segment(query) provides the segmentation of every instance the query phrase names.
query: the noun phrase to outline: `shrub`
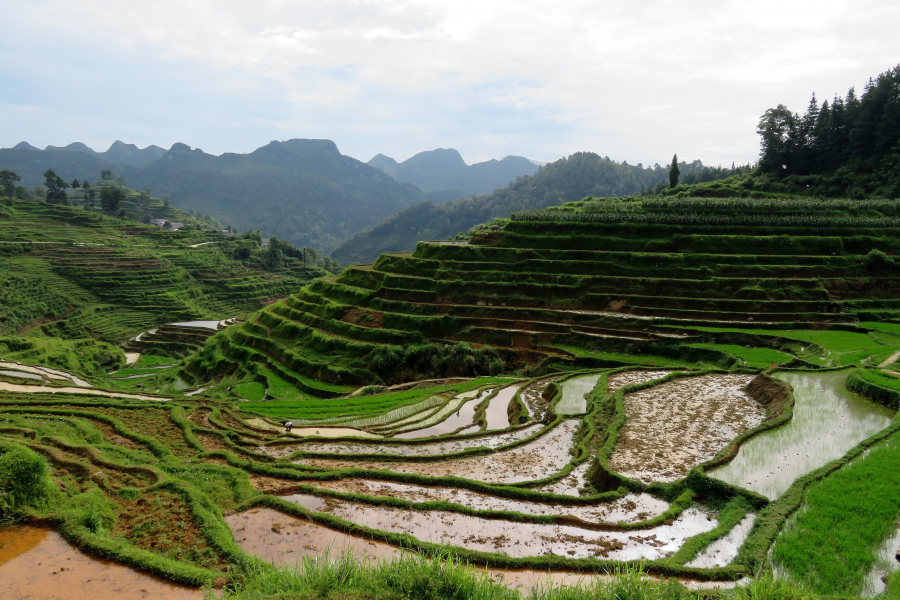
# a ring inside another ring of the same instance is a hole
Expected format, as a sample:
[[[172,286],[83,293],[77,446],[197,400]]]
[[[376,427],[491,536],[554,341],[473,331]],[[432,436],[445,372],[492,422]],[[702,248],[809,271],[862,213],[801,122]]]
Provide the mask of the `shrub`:
[[[28,448],[15,444],[9,443],[0,445],[0,505],[0,523],[15,520],[25,507],[36,507],[43,503],[47,493],[49,483],[47,463],[42,457]]]

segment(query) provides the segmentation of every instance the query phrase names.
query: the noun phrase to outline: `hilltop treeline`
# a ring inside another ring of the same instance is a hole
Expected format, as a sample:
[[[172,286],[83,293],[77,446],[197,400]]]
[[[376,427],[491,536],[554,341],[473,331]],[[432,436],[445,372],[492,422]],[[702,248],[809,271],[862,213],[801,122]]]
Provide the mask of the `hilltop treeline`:
[[[867,82],[861,97],[851,87],[845,97],[835,96],[832,101],[819,103],[814,94],[804,115],[795,114],[782,103],[766,111],[759,123],[758,132],[761,137],[761,155],[758,173],[774,175],[796,188],[827,196],[872,197],[900,197],[900,65]]]

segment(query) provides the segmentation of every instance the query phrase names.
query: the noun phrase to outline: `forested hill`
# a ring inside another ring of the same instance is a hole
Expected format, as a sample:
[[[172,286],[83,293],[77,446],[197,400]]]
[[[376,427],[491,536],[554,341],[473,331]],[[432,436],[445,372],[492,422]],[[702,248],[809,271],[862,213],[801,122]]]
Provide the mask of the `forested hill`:
[[[176,144],[158,159],[140,166],[112,163],[96,153],[55,149],[41,151],[25,144],[13,149],[0,149],[0,169],[9,169],[21,175],[23,185],[32,186],[42,183],[44,170],[51,168],[65,179],[94,179],[101,170],[110,168],[133,189],[151,188],[155,195],[169,196],[172,204],[202,214],[210,213],[239,230],[260,230],[265,237],[276,236],[299,247],[308,246],[327,252],[358,231],[374,225],[395,212],[428,197],[413,185],[398,182],[377,169],[341,153],[331,140],[296,140],[273,142],[248,154],[211,155],[183,144]]]
[[[389,157],[379,153],[367,163],[378,168],[399,181],[411,183],[426,191],[460,190],[469,194],[488,194],[513,182],[517,177],[534,174],[539,166],[522,156],[508,156],[500,160],[492,160],[468,165],[456,149],[437,149],[419,153],[400,163]]]
[[[477,224],[487,222],[497,217],[508,217],[512,211],[538,209],[580,199],[590,195],[604,197],[634,195],[668,177],[668,170],[657,165],[647,169],[613,161],[594,153],[580,152],[541,167],[533,176],[524,176],[491,194],[451,201],[444,204],[422,202],[401,210],[373,228],[355,235],[339,246],[331,255],[343,264],[372,262],[383,252],[411,251],[418,241],[443,239],[468,230]],[[699,163],[683,166],[683,171],[688,171]]]
[[[777,180],[769,187],[773,191],[788,191],[835,197],[849,197],[859,199],[867,197],[900,198],[900,65],[868,81],[860,97],[852,87],[845,98],[837,96],[830,102],[825,101],[820,104],[814,94],[803,116],[780,104],[766,112],[761,118],[758,131],[761,136],[761,154],[758,175]]]

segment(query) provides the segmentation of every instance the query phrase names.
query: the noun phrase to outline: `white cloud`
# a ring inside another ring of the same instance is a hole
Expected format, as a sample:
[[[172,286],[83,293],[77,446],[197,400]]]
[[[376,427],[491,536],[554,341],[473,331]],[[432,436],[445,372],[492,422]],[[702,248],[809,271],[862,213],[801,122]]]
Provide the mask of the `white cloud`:
[[[381,151],[401,159],[426,148],[456,147],[471,161],[514,153],[546,161],[581,149],[635,162],[665,161],[673,153],[711,163],[752,160],[758,152],[754,123],[765,109],[781,102],[801,111],[813,90],[824,99],[891,67],[900,47],[895,29],[900,22],[900,7],[868,0],[822,2],[717,0],[621,2],[574,0],[562,2],[467,0],[256,1],[164,0],[140,4],[101,0],[23,2],[9,10],[0,44],[4,55],[19,49],[17,61],[0,58],[0,76],[15,75],[22,85],[1,93],[0,102],[22,103],[15,95],[35,96],[50,119],[12,122],[0,114],[1,145],[45,137],[56,146],[74,139],[125,138],[164,145],[177,139],[215,151],[248,151],[276,137],[329,137],[346,153],[365,159]],[[117,72],[91,81],[101,96],[145,80],[167,89],[153,105],[144,97],[114,108],[97,102],[66,103],[53,96],[38,73],[55,63],[75,81],[94,76],[108,62]],[[99,120],[103,131],[78,129]],[[35,25],[43,39],[56,43],[34,43]]]

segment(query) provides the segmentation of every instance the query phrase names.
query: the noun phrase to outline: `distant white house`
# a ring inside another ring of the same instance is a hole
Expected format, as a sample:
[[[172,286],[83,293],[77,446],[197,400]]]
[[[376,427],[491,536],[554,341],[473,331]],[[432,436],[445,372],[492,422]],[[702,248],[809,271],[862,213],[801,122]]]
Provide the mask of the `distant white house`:
[[[235,233],[226,229],[227,230],[221,230],[217,233],[220,233],[221,235],[230,237],[235,235]]]
[[[185,223],[176,222],[172,222],[168,220],[164,219],[151,219],[149,223],[156,226],[161,229],[165,229],[173,231],[179,230],[185,226]],[[166,226],[168,223],[168,227]]]
[[[270,238],[262,238],[261,240],[261,244],[263,249],[267,249],[269,248]]]

